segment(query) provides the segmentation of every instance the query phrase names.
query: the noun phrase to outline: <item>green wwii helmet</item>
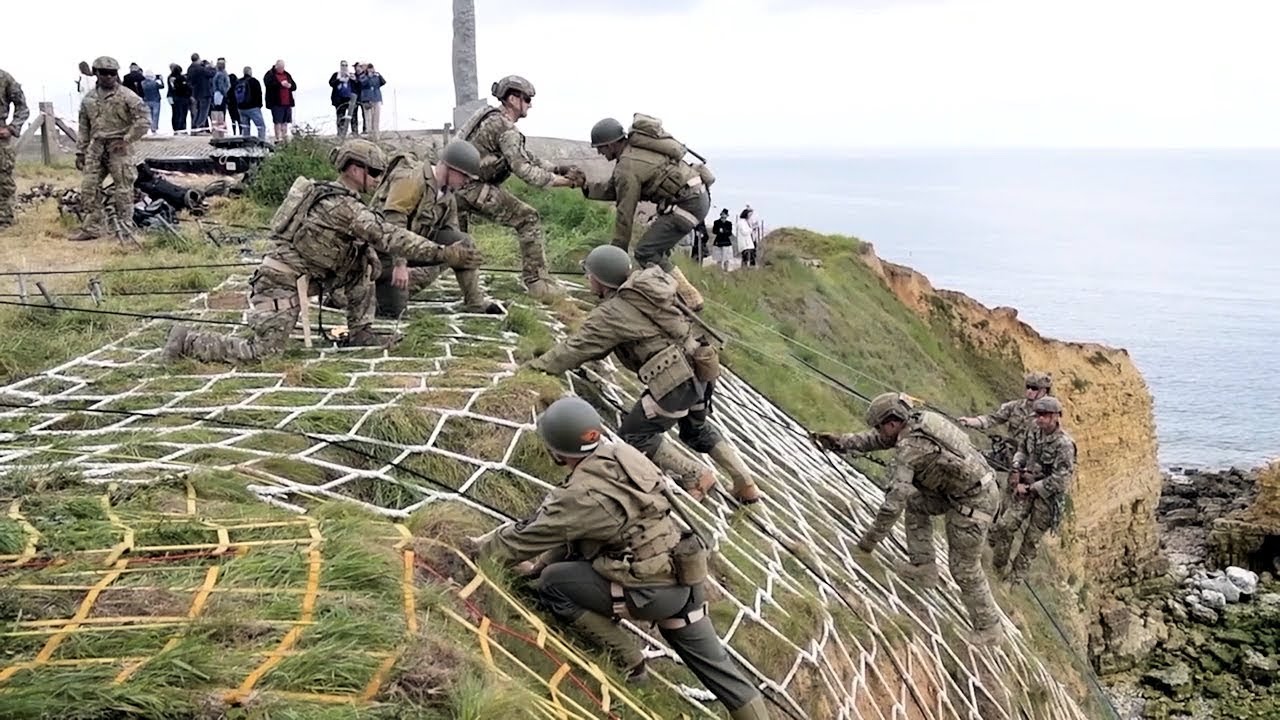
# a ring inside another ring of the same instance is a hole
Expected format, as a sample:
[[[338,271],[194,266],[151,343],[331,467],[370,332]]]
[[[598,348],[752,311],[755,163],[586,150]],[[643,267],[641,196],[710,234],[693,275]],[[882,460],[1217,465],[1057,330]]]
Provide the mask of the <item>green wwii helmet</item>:
[[[474,179],[479,177],[481,162],[480,154],[476,147],[468,141],[460,139],[456,139],[449,142],[440,154],[440,161],[446,166]]]
[[[587,401],[575,396],[567,396],[553,402],[538,418],[537,429],[539,435],[550,450],[559,455],[573,457],[584,457],[591,454],[598,446],[603,436],[603,422],[597,411]]]
[[[631,271],[631,260],[627,252],[619,247],[609,244],[595,247],[588,255],[582,264],[584,271],[603,285],[612,288],[618,288],[626,281]]]
[[[529,98],[535,97],[535,89],[532,83],[523,77],[516,75],[509,75],[495,82],[491,87],[491,92],[494,97],[500,100],[504,99],[509,93],[513,91],[521,93]]]
[[[1063,410],[1062,406],[1059,400],[1052,396],[1045,396],[1034,401],[1032,408],[1036,414],[1061,414]]]
[[[100,70],[107,71],[114,71],[118,72],[120,68],[118,61],[111,57],[107,56],[101,56],[94,60],[92,64],[92,68],[95,72]]]
[[[590,138],[591,146],[598,147],[612,143],[625,138],[626,134],[622,124],[617,120],[613,118],[604,118],[596,123],[591,129]]]
[[[385,153],[375,143],[362,139],[350,139],[338,146],[331,154],[331,159],[337,171],[342,172],[349,163],[357,163],[368,169],[380,172],[385,170],[387,163]]]
[[[865,418],[867,425],[873,428],[879,427],[884,422],[894,419],[905,421],[910,413],[910,406],[900,393],[889,392],[881,394],[872,399],[868,407]]]
[[[1030,372],[1025,375],[1025,385],[1030,388],[1049,390],[1051,387],[1051,378],[1049,374],[1044,372]]]

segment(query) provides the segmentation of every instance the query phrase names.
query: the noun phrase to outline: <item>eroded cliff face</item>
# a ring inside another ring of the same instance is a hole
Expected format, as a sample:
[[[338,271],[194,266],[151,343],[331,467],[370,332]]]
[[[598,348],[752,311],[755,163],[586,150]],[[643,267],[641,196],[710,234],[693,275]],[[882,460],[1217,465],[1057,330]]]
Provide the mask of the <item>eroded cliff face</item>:
[[[1155,510],[1161,488],[1152,398],[1144,380],[1125,350],[1089,343],[1065,342],[1045,337],[1018,318],[1015,308],[989,308],[958,292],[935,289],[926,277],[907,267],[883,261],[869,251],[860,256],[907,306],[932,322],[945,324],[959,337],[980,349],[1018,358],[1024,369],[1050,371],[1054,379],[1054,393],[1064,405],[1064,423],[1078,444],[1077,476],[1058,548],[1058,561],[1078,580],[1087,579],[1092,587],[1091,611],[1113,589],[1163,574],[1167,564],[1159,554]]]

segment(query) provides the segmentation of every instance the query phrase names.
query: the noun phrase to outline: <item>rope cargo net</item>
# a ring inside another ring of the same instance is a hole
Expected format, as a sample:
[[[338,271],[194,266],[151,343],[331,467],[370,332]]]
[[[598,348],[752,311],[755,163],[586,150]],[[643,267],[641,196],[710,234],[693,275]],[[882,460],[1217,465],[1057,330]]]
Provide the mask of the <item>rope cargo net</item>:
[[[28,407],[0,411],[0,473],[64,463],[92,483],[144,484],[198,467],[232,469],[256,480],[248,488],[267,504],[297,515],[288,527],[297,535],[265,541],[238,539],[245,528],[201,515],[191,486],[183,513],[200,517],[213,533],[206,545],[137,547],[132,528],[119,521],[120,542],[90,551],[98,566],[72,616],[38,618],[0,632],[49,635],[34,653],[0,669],[0,689],[17,672],[78,663],[114,664],[113,683],[126,683],[147,657],[59,659],[59,645],[75,632],[102,632],[106,622],[89,617],[95,600],[126,577],[147,571],[132,558],[159,551],[234,558],[265,542],[293,546],[308,563],[308,580],[298,589],[298,619],[239,686],[226,688],[227,698],[244,697],[304,637],[318,601],[314,584],[325,562],[323,537],[308,512],[324,502],[354,503],[387,519],[386,542],[403,556],[406,623],[414,627],[413,595],[422,582],[445,578],[422,558],[402,521],[432,503],[461,503],[498,524],[530,513],[557,477],[538,477],[528,471],[527,454],[541,447],[534,433],[533,401],[516,413],[497,410],[487,393],[514,373],[517,336],[504,330],[503,318],[458,313],[456,286],[444,279],[411,302],[405,318],[433,314],[443,323],[429,353],[410,355],[399,349],[333,348],[321,341],[276,371],[197,365],[177,374],[158,357],[170,323],[150,321],[111,344],[0,389],[0,400]],[[969,622],[946,568],[945,542],[936,541],[943,581],[937,591],[917,592],[891,570],[906,559],[901,524],[872,556],[855,556],[857,534],[871,522],[884,493],[836,455],[818,451],[795,421],[729,371],[718,384],[713,420],[751,469],[767,499],[749,511],[740,511],[724,491],[729,481],[700,505],[683,496],[685,508],[714,533],[718,547],[708,588],[715,625],[735,658],[768,697],[774,717],[895,719],[1085,718],[1075,699],[1036,656],[1017,627],[1005,618],[1006,639],[987,650],[968,645]],[[450,547],[439,549],[462,574],[451,586],[459,604],[448,620],[471,633],[491,671],[528,681],[544,691],[535,711],[545,717],[658,717],[598,663],[570,646],[527,602]],[[635,378],[605,359],[568,378],[570,388],[597,404],[614,428],[637,397]],[[684,697],[690,716],[717,717],[721,709],[648,626],[628,625],[647,642],[646,655],[675,661],[651,663],[651,676]],[[191,588],[187,612],[179,617],[114,618],[121,633],[172,627],[175,639],[223,586],[216,561]],[[245,277],[235,277],[181,311],[204,319],[243,319]],[[294,700],[372,704],[399,652],[384,648],[362,693],[294,693]],[[409,444],[374,431],[379,415],[409,405],[430,419]],[[21,554],[0,556],[0,570],[27,567],[41,558],[41,535],[24,517],[21,499],[0,510],[23,527],[28,539]],[[310,433],[280,450],[281,435],[265,429],[219,425],[218,420]],[[499,294],[519,294],[513,279],[499,276],[484,279]],[[543,308],[534,310],[558,337],[566,328]],[[514,621],[502,626],[489,616],[497,602]],[[362,448],[379,460],[352,456],[335,442]],[[120,409],[153,417],[92,413]],[[423,475],[443,481],[449,488],[423,482]],[[671,433],[667,441],[694,457]]]

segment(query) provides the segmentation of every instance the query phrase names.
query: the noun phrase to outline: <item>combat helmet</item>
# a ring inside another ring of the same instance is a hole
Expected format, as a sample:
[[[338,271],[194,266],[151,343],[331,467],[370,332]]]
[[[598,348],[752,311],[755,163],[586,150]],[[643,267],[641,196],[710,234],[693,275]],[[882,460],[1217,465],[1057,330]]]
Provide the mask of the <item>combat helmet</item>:
[[[474,179],[479,177],[481,162],[480,154],[477,148],[467,140],[456,139],[449,142],[440,154],[440,161],[446,166]]]
[[[1036,414],[1047,414],[1052,413],[1061,414],[1063,410],[1062,406],[1059,400],[1052,396],[1045,396],[1034,401],[1032,408]]]
[[[865,418],[868,426],[875,428],[889,420],[896,419],[905,421],[910,413],[910,405],[900,393],[891,392],[881,394],[872,399],[868,407]]]
[[[537,423],[537,432],[551,451],[559,455],[571,457],[584,457],[591,454],[598,446],[603,436],[603,422],[597,411],[587,401],[575,396],[568,396],[555,401],[539,417]]]
[[[93,61],[91,68],[94,72],[101,70],[119,72],[120,66],[117,60],[108,56],[101,56]]]
[[[593,125],[590,135],[590,140],[592,147],[598,147],[612,143],[625,138],[626,133],[621,123],[613,118],[604,118]]]
[[[349,163],[357,163],[368,169],[381,173],[386,169],[387,163],[386,156],[382,149],[372,142],[362,139],[351,139],[346,141],[332,151],[329,158],[337,171],[342,172]]]
[[[532,83],[523,77],[516,75],[507,75],[491,85],[491,92],[493,96],[501,101],[512,91],[519,92],[531,99],[535,96],[536,92]]]
[[[1030,372],[1025,375],[1025,385],[1029,388],[1042,389],[1047,391],[1051,389],[1052,383],[1050,375],[1044,372]]]
[[[631,271],[631,261],[627,252],[619,247],[611,244],[595,247],[588,255],[582,264],[584,271],[603,285],[612,288],[618,288],[626,281]]]

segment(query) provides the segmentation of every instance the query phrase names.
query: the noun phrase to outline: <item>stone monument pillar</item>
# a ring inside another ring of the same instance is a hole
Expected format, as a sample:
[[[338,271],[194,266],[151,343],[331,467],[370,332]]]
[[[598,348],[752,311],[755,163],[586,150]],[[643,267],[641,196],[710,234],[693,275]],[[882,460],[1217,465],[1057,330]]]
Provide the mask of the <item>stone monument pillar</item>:
[[[455,105],[452,121],[454,129],[461,127],[485,102],[478,97],[478,76],[476,56],[475,0],[453,0],[453,78],[455,90]]]

